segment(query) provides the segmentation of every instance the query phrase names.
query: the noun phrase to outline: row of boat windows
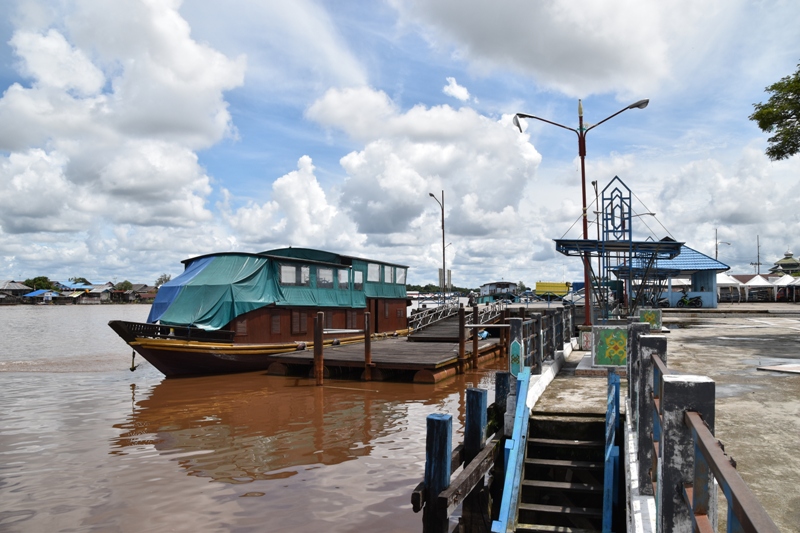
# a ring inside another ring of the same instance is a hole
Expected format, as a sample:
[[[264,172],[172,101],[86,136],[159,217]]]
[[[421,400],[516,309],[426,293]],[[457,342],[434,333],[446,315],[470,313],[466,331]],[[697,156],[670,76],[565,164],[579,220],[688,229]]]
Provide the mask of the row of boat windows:
[[[280,284],[288,286],[311,286],[311,271],[313,267],[316,271],[316,288],[348,289],[352,272],[352,285],[354,290],[363,290],[364,274],[361,270],[339,269],[324,267],[314,267],[303,265],[294,265],[280,264]],[[366,281],[374,283],[399,284],[406,285],[406,268],[371,263],[367,265]]]

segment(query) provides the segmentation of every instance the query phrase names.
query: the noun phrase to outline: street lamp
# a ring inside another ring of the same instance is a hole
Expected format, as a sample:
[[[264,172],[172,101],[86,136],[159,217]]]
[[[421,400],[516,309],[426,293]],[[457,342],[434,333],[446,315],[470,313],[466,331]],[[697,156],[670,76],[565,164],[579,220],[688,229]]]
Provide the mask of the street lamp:
[[[446,279],[446,268],[445,251],[446,247],[445,242],[444,207],[444,192],[442,189],[441,196],[441,202],[433,193],[429,193],[429,196],[433,198],[439,204],[441,211],[442,241],[442,262],[443,266],[442,270],[442,274],[440,282],[442,297],[442,304],[444,305],[445,301]]]
[[[715,260],[719,259],[718,258],[718,250],[719,244],[723,244],[730,245],[732,244],[729,242],[718,241],[717,234],[717,230],[715,227]]]
[[[583,236],[584,240],[588,239],[588,228],[586,194],[585,158],[586,154],[585,138],[588,132],[605,122],[629,109],[644,109],[649,103],[649,99],[642,99],[622,109],[591,126],[584,128],[582,103],[579,98],[578,107],[579,125],[578,130],[543,118],[528,114],[520,113],[515,114],[513,122],[522,133],[522,128],[518,118],[528,118],[538,120],[576,133],[578,140],[578,147],[581,166],[582,206]],[[584,325],[591,326],[591,288],[589,272],[589,252],[583,252],[584,269],[585,305],[586,310]]]

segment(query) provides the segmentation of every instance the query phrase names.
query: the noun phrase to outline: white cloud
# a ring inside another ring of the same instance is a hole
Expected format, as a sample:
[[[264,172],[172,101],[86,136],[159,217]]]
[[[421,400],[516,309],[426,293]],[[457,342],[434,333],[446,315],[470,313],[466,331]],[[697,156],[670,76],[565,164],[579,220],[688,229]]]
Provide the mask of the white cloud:
[[[461,86],[457,83],[456,79],[452,77],[447,77],[446,80],[448,83],[442,90],[445,95],[451,96],[463,102],[469,100],[470,96],[469,91],[465,87]]]
[[[251,201],[244,206],[234,210],[230,206],[230,196],[223,209],[226,221],[235,231],[241,243],[251,248],[265,248],[273,246],[307,246],[315,248],[337,248],[354,246],[359,240],[354,225],[331,203],[315,177],[311,157],[303,156],[298,160],[298,169],[279,178],[272,183],[271,200],[261,204]]]
[[[457,55],[471,61],[476,70],[487,73],[507,65],[532,75],[543,85],[575,97],[616,91],[626,95],[651,93],[661,85],[671,81],[676,69],[684,69],[684,62],[697,62],[697,49],[709,47],[708,31],[727,26],[730,13],[738,11],[728,3],[717,0],[700,5],[690,0],[674,0],[669,2],[630,0],[616,0],[609,2],[573,2],[566,0],[547,2],[531,2],[524,0],[502,0],[489,3],[476,0],[446,0],[435,2],[415,0],[392,0],[403,21],[412,26],[419,25],[433,46],[452,45],[457,51]]]

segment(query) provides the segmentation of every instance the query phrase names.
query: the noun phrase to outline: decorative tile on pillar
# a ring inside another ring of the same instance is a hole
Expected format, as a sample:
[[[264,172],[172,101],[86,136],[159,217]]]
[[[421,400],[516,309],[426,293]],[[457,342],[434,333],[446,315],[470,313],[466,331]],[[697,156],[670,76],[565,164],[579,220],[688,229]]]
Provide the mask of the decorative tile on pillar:
[[[593,365],[598,366],[626,366],[627,362],[627,327],[619,326],[594,326],[592,330],[593,340],[592,349]]]
[[[662,328],[662,309],[639,309],[639,316],[640,322],[646,322],[650,324],[650,329],[660,331]]]

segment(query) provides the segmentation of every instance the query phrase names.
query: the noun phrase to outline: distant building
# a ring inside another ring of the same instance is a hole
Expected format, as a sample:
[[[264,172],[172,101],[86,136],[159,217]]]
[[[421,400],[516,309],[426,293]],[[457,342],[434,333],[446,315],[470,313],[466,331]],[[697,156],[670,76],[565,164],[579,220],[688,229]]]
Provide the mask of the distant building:
[[[10,280],[0,280],[0,292],[12,296],[21,296],[28,293],[32,291],[31,288],[21,283]]]
[[[769,271],[771,274],[780,275],[786,274],[793,275],[800,275],[800,261],[794,258],[791,251],[787,250],[784,255],[784,258],[777,261]]]

